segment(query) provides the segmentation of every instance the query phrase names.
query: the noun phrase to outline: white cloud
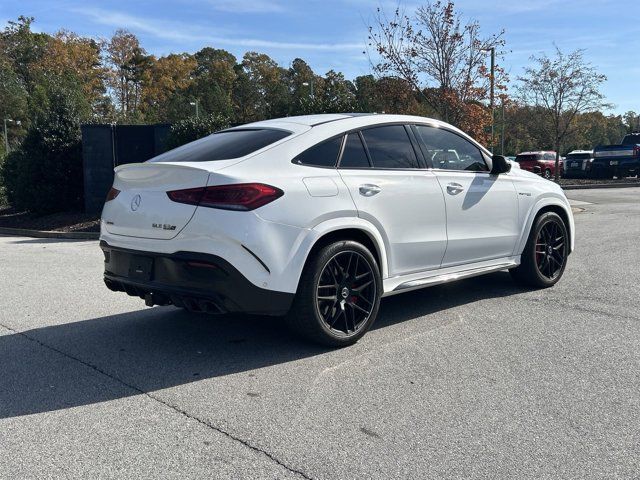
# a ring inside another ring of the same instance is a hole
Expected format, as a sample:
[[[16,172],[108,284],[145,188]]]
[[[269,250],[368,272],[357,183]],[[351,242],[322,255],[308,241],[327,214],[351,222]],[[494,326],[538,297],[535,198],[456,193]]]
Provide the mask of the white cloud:
[[[209,0],[209,3],[215,10],[234,13],[279,13],[287,11],[282,4],[269,0]]]
[[[348,51],[362,49],[364,43],[318,42],[276,41],[276,40],[234,36],[231,32],[219,30],[214,34],[209,33],[213,29],[209,26],[203,27],[191,23],[169,22],[151,19],[147,17],[139,17],[123,13],[95,8],[77,8],[72,10],[89,18],[94,22],[116,28],[124,28],[154,36],[161,39],[193,43],[205,43],[236,46],[248,48],[265,48],[289,50],[324,51]]]

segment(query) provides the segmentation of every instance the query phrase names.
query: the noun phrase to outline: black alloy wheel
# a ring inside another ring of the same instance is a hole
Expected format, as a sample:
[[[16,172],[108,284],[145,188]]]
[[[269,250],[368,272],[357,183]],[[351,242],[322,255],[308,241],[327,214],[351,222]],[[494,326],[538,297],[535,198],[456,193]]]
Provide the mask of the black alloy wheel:
[[[355,251],[347,250],[335,255],[326,263],[319,277],[316,292],[316,308],[326,327],[334,333],[340,336],[350,336],[358,332],[367,322],[374,308],[377,294],[373,267],[361,253]]]
[[[521,265],[510,270],[511,275],[518,283],[537,288],[545,288],[553,286],[562,276],[566,267],[569,253],[569,233],[563,220],[556,212],[545,212],[535,220],[531,229],[527,243],[521,256]]]
[[[370,328],[377,317],[383,286],[381,274],[376,259],[368,248],[358,242],[351,240],[339,240],[320,248],[310,256],[300,278],[298,289],[290,310],[285,319],[290,328],[300,335],[315,343],[331,347],[341,347],[355,344]]]
[[[535,249],[536,265],[540,274],[552,281],[554,280],[563,269],[566,261],[566,249],[567,245],[565,232],[557,222],[553,221],[549,221],[542,226],[538,233],[536,240]]]

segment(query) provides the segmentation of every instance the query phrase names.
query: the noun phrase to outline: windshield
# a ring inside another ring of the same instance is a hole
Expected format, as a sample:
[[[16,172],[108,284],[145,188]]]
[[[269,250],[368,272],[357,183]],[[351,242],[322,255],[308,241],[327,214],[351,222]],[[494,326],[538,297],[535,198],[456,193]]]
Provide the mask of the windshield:
[[[535,161],[542,160],[543,157],[542,154],[522,154],[517,156],[515,160],[517,161],[515,162],[531,161]]]
[[[148,161],[151,162],[200,162],[239,158],[250,154],[290,135],[292,132],[272,129],[238,129],[224,131],[216,133],[169,151]]]

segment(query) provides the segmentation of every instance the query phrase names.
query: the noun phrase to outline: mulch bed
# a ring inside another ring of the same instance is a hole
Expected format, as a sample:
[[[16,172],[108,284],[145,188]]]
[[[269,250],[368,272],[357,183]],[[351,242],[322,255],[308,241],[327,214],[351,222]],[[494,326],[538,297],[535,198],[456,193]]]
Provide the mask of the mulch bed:
[[[0,227],[50,231],[71,232],[99,232],[99,215],[79,212],[64,212],[38,216],[25,211],[20,212],[9,206],[0,206]]]
[[[611,184],[622,183],[626,184],[631,183],[638,183],[638,186],[640,186],[640,179],[636,177],[628,177],[630,178],[600,179],[574,179],[562,178],[558,181],[561,186],[574,185],[604,184]]]

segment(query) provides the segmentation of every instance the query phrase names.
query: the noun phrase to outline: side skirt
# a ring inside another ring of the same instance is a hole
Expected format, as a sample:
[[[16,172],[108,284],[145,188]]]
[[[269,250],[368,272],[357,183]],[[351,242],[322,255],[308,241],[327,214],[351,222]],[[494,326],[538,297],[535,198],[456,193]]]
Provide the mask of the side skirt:
[[[516,267],[520,264],[520,256],[514,256],[493,260],[464,265],[404,276],[385,279],[383,282],[385,292],[382,296],[387,296],[458,280],[464,279]]]

